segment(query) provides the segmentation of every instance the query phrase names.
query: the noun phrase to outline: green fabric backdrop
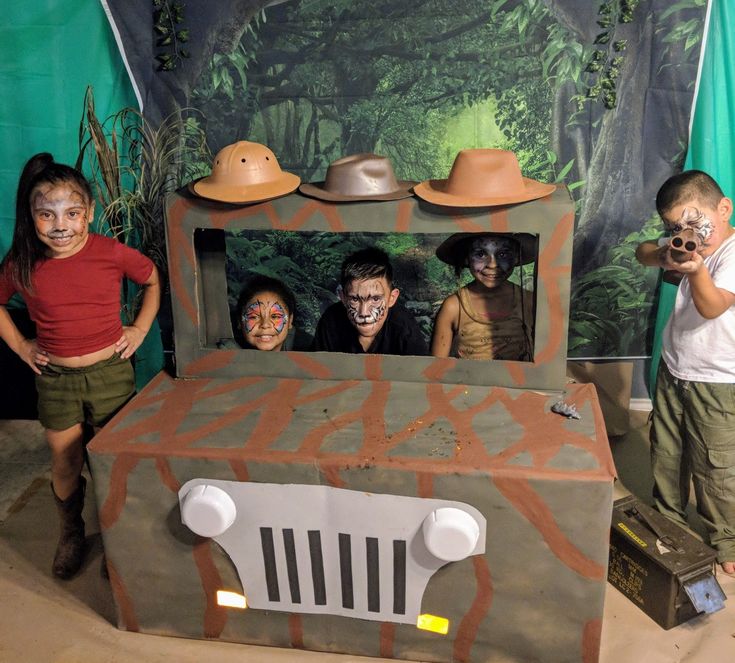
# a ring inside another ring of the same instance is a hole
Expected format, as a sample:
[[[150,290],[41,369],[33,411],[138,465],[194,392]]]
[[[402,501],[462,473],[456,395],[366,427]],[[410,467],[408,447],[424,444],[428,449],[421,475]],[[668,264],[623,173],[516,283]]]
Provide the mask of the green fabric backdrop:
[[[28,2],[4,2],[4,18],[0,27],[0,93],[4,101],[0,106],[0,152],[3,156],[0,166],[0,258],[6,254],[12,240],[17,179],[24,162],[36,152],[49,151],[59,161],[74,164],[78,150],[78,132],[86,86],[94,86],[97,115],[103,118],[125,106],[138,106],[101,3],[89,0],[28,0]],[[156,324],[136,356],[136,373],[139,388],[163,366],[160,333]]]
[[[735,25],[735,0],[711,0],[709,21],[693,118],[689,146],[684,168],[706,171],[717,180],[727,197],[735,195],[735,41],[731,26]],[[670,284],[662,283],[653,344],[649,393],[653,393],[656,374],[660,359],[662,332],[672,310],[677,288]],[[735,226],[735,216],[731,221]]]

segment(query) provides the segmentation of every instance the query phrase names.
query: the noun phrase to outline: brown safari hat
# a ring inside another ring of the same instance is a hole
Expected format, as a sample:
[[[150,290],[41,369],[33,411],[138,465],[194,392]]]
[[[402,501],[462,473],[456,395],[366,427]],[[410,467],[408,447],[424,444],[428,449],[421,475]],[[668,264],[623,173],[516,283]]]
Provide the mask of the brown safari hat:
[[[555,185],[542,183],[522,176],[517,158],[512,151],[498,149],[466,149],[458,152],[448,178],[424,181],[414,187],[414,193],[419,197],[433,204],[456,207],[477,207],[516,204],[540,198],[550,194],[556,189]]]
[[[259,202],[283,196],[292,192],[299,186],[300,178],[296,175],[282,171],[274,154],[269,148],[262,144],[246,141],[239,141],[220,150],[215,157],[211,175],[190,183],[189,188],[195,195],[212,200],[236,204],[243,204]]]
[[[410,189],[417,183],[412,181],[400,181],[396,179],[390,160],[385,157],[370,153],[361,153],[338,159],[329,165],[324,182],[304,183],[298,189],[304,195],[331,202],[374,201],[386,201],[406,198],[412,195]]]
[[[498,238],[511,238],[520,244],[520,254],[516,263],[518,265],[528,264],[535,261],[537,256],[537,237],[528,233],[456,233],[450,236],[436,248],[436,256],[442,261],[455,267],[466,267],[466,260],[469,247],[473,240],[487,237]]]

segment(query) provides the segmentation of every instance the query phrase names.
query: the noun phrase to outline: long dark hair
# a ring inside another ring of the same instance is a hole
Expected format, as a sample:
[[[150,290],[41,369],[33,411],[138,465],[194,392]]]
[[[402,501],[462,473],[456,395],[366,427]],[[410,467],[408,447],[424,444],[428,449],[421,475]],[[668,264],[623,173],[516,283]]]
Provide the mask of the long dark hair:
[[[17,288],[28,291],[32,291],[32,273],[37,263],[46,258],[46,246],[37,238],[30,202],[30,194],[39,184],[46,183],[53,185],[67,183],[76,185],[85,195],[88,203],[92,203],[93,197],[90,185],[81,172],[69,166],[55,162],[52,155],[44,152],[36,154],[27,161],[20,175],[16,197],[16,219],[12,243],[2,265],[9,273]]]

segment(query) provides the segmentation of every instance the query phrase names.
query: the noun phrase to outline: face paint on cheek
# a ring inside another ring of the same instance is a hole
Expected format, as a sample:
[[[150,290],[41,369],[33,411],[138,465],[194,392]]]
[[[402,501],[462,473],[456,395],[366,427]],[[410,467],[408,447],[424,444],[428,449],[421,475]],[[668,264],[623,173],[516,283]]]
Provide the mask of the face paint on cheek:
[[[359,316],[358,304],[351,301],[350,300],[346,306],[346,311],[349,319],[354,323],[356,323]]]
[[[471,272],[478,273],[484,270],[493,270],[498,273],[510,274],[515,266],[515,259],[518,252],[516,244],[511,240],[503,238],[482,238],[474,241],[468,257],[468,266]]]
[[[472,272],[478,272],[482,270],[486,266],[487,262],[484,258],[479,256],[471,255],[469,261],[469,266]]]
[[[386,308],[386,304],[384,300],[376,306],[373,306],[365,317],[365,322],[373,324],[377,323],[384,316]]]
[[[288,316],[284,308],[277,302],[271,306],[271,315],[275,314],[276,318],[271,318],[275,329],[278,335],[280,334],[288,323]]]
[[[248,304],[242,317],[242,320],[245,325],[245,328],[248,333],[252,332],[260,319],[260,302],[256,301]]]
[[[676,232],[686,228],[691,228],[697,235],[704,245],[711,237],[714,231],[714,223],[712,219],[698,209],[693,207],[685,207],[681,214],[680,221],[677,227]]]
[[[699,225],[694,228],[696,233],[700,237],[703,244],[706,244],[711,237],[714,231],[714,224],[712,220],[708,217],[706,215],[702,215],[701,220]]]
[[[359,303],[349,301],[346,308],[349,319],[355,324],[375,324],[384,316],[386,309],[386,303],[384,300],[377,304],[368,306],[367,313],[363,314],[360,313],[360,307]]]

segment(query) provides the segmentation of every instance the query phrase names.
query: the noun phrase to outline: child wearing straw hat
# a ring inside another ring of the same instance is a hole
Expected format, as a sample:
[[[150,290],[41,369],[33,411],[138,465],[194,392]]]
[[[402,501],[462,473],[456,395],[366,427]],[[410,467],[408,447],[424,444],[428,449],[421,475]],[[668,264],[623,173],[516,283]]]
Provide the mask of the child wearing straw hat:
[[[508,280],[516,266],[534,261],[535,255],[535,237],[524,233],[507,234],[487,233],[458,233],[445,240],[437,249],[436,254],[439,259],[453,266],[458,277],[464,268],[468,268],[474,280],[445,299],[436,317],[431,346],[431,355],[439,357],[453,356],[460,358],[532,361],[533,357],[533,294]]]

